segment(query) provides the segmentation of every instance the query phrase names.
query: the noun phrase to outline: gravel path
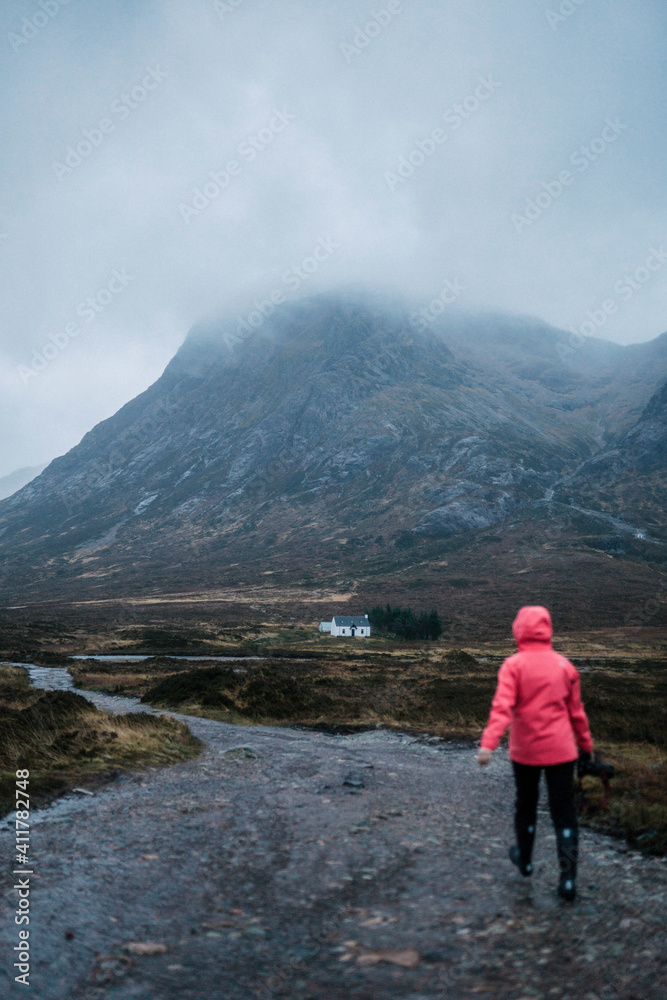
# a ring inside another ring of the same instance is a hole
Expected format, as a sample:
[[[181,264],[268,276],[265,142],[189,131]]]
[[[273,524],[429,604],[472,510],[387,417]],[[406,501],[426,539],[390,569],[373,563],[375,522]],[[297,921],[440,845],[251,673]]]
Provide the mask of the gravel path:
[[[236,726],[171,713],[207,744],[202,757],[167,768],[125,774],[90,797],[74,793],[32,817],[31,984],[29,991],[13,982],[16,894],[7,875],[0,946],[5,972],[0,974],[2,996],[29,995],[40,1000],[190,1000],[308,1000],[443,1000],[556,998],[560,1000],[665,1000],[665,964],[666,859],[643,858],[608,838],[582,830],[580,896],[575,904],[562,903],[555,894],[555,844],[542,793],[533,879],[524,881],[505,857],[510,837],[512,789],[509,761],[502,750],[482,772],[471,749],[377,730],[351,736],[331,736],[291,729]],[[106,710],[137,711],[135,700],[80,692]],[[13,857],[13,830],[0,823],[0,844],[4,858]],[[158,954],[136,955],[125,947],[131,942],[163,945]]]

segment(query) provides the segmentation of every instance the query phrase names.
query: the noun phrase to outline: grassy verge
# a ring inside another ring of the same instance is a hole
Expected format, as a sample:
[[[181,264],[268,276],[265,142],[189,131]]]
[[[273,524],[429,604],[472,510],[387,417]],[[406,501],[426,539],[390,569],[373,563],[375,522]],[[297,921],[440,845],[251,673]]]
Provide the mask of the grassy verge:
[[[663,855],[667,852],[667,753],[662,749],[647,744],[621,743],[597,740],[596,749],[606,761],[615,765],[616,773],[611,783],[612,793],[609,805],[602,807],[602,786],[598,779],[586,777],[582,783],[590,811],[581,817],[581,822],[601,832],[625,838],[628,844],[647,853]]]
[[[102,712],[81,696],[71,692],[39,691],[30,686],[28,674],[23,668],[0,664],[0,816],[12,811],[15,801],[15,773],[17,769],[30,769],[29,791],[33,805],[40,805],[85,781],[97,784],[122,770],[171,763],[199,755],[203,745],[184,724],[170,718],[142,713],[119,716]]]
[[[477,740],[486,722],[501,657],[478,657],[461,650],[424,654],[415,662],[413,649],[406,648],[403,658],[396,649],[391,657],[366,655],[355,662],[329,658],[306,662],[280,658],[264,661],[241,660],[209,666],[160,658],[135,664],[79,663],[72,669],[77,685],[137,695],[152,705],[233,723],[312,726],[331,730],[378,726],[430,733],[444,738]],[[600,779],[586,778],[583,786],[590,806],[581,823],[623,837],[645,852],[664,853],[667,848],[667,664],[658,659],[617,658],[581,659],[582,692],[598,752],[616,767],[610,804],[602,809]]]

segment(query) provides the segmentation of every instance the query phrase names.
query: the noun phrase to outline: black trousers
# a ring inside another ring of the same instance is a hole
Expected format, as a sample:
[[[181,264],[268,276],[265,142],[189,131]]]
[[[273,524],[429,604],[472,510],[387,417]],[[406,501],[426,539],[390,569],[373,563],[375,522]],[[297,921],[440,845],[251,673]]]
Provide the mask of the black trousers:
[[[516,787],[516,810],[515,815],[517,829],[535,828],[541,771],[544,770],[547,786],[550,813],[555,830],[570,828],[575,836],[578,828],[574,799],[574,772],[576,761],[540,766],[523,764],[512,761]]]

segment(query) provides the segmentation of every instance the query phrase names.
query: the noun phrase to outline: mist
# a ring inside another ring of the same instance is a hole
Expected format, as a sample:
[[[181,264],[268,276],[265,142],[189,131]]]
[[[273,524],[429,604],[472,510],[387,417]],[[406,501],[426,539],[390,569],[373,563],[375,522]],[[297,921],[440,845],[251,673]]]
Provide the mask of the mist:
[[[667,216],[665,185],[665,7],[656,2],[489,0],[339,2],[236,0],[225,2],[10,0],[2,8],[2,180],[0,242],[3,318],[0,336],[1,475],[50,460],[156,379],[194,325],[220,315],[238,323],[261,302],[294,299],[351,285],[428,304],[448,283],[459,291],[455,307],[535,316],[557,327],[624,343],[650,340],[664,331]]]

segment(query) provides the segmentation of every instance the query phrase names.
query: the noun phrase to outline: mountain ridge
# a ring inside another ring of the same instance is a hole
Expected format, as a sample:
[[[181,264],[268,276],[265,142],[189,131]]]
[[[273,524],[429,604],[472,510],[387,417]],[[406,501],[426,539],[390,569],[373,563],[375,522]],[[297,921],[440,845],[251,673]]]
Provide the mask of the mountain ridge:
[[[45,590],[68,597],[84,587],[91,595],[173,590],[177,581],[193,586],[227,578],[230,565],[243,560],[253,580],[267,573],[261,562],[280,565],[283,573],[331,579],[332,564],[349,565],[351,574],[389,588],[394,556],[410,574],[410,551],[478,541],[489,528],[506,532],[515,523],[568,521],[565,561],[579,558],[586,532],[599,533],[596,518],[580,512],[598,509],[601,518],[630,526],[621,533],[663,537],[662,502],[655,488],[630,507],[606,488],[604,454],[629,451],[644,426],[664,426],[659,383],[667,377],[667,336],[628,348],[588,342],[565,363],[555,348],[563,333],[530,318],[455,316],[418,333],[410,321],[410,308],[325,294],[278,308],[251,337],[234,341],[235,321],[196,326],[154,385],[88,432],[79,444],[13,497],[0,503],[0,553],[7,587],[35,601]],[[657,482],[661,472],[652,466],[645,474]],[[19,588],[15,571],[24,568]]]

